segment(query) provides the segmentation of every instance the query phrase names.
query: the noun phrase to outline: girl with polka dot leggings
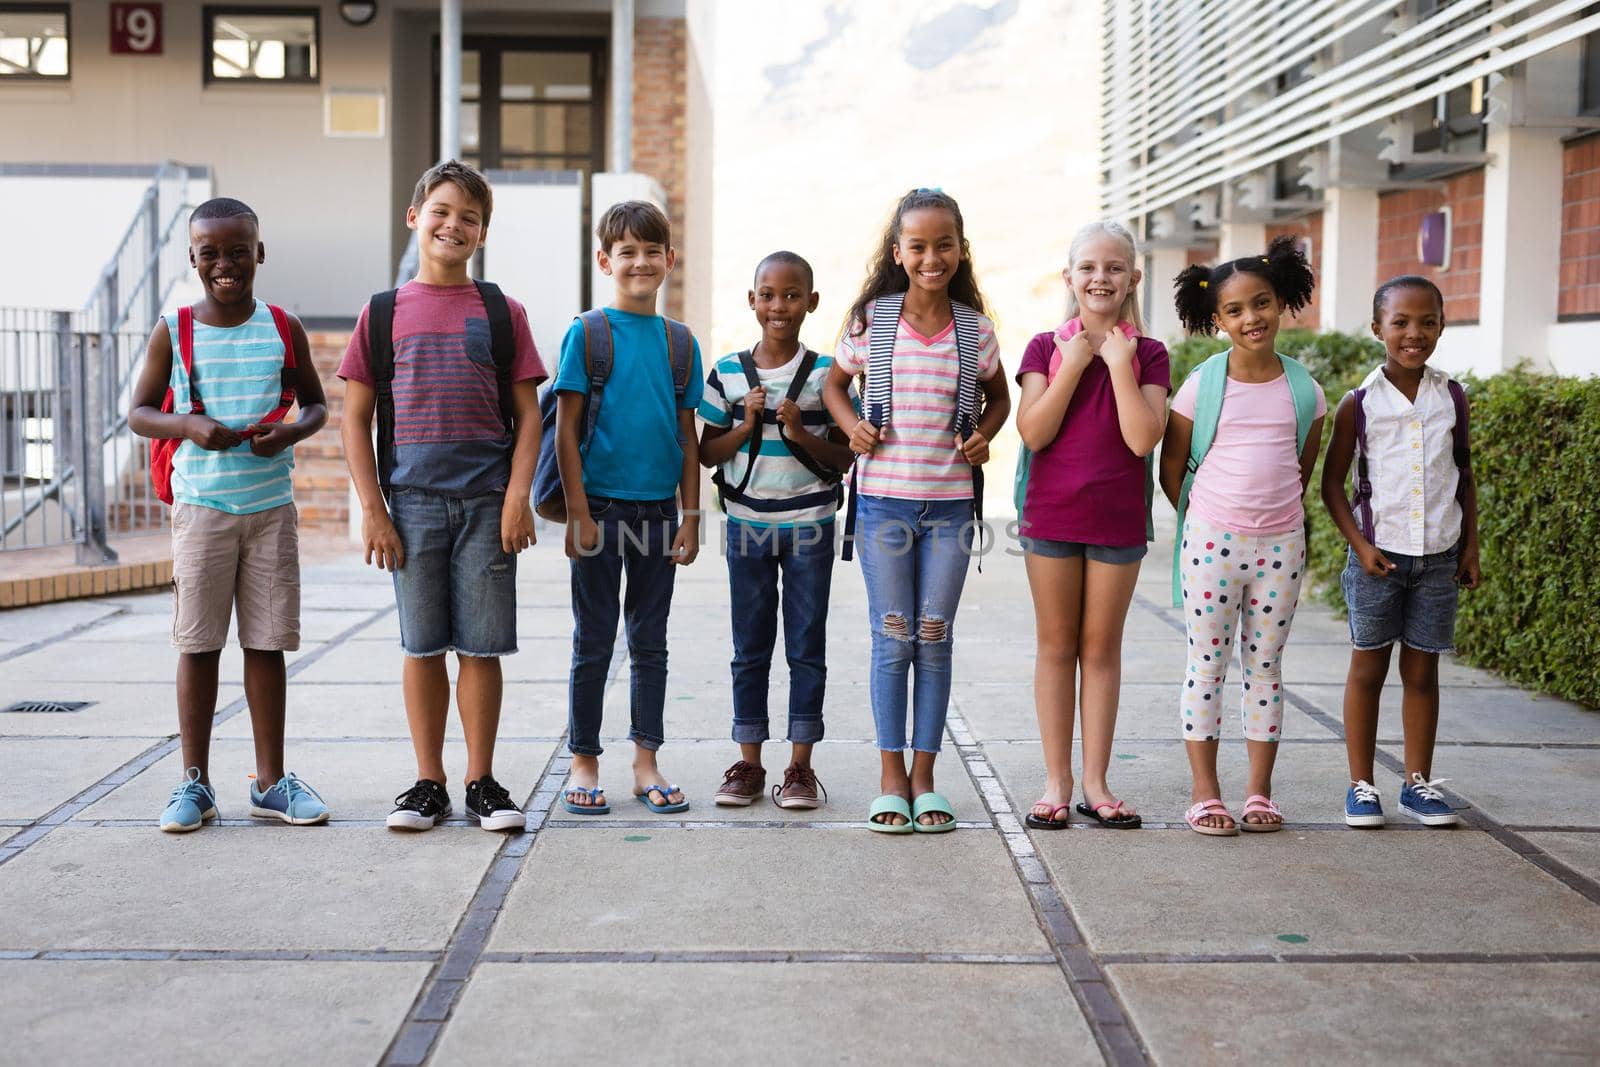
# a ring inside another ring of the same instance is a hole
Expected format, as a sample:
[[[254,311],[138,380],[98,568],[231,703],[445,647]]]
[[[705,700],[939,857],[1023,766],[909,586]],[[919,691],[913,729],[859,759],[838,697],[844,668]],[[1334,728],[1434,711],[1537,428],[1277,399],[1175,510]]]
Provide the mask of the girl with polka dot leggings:
[[[1282,314],[1304,307],[1312,292],[1312,272],[1292,236],[1275,240],[1264,255],[1186,269],[1176,278],[1177,309],[1189,333],[1226,333],[1232,345],[1193,371],[1174,396],[1162,450],[1160,483],[1181,516],[1175,564],[1188,645],[1179,721],[1191,770],[1191,803],[1184,820],[1197,833],[1213,836],[1281,830],[1285,815],[1272,799],[1272,780],[1283,724],[1282,661],[1302,583],[1306,554],[1302,497],[1317,456],[1326,407],[1325,396],[1302,365],[1276,352],[1275,341]],[[1229,663],[1237,651],[1243,674],[1239,707],[1249,764],[1243,809],[1237,820],[1223,802],[1218,765]]]

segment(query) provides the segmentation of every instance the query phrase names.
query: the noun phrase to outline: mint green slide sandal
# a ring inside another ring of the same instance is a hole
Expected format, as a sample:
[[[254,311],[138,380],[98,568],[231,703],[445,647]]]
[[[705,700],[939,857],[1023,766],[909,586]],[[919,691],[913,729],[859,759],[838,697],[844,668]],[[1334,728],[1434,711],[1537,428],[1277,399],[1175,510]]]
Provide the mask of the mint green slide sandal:
[[[954,813],[947,799],[938,793],[930,791],[914,798],[912,828],[915,833],[944,833],[956,829]],[[943,813],[949,817],[948,822],[926,825],[919,821],[922,815],[930,813]]]
[[[868,828],[875,832],[891,834],[908,834],[914,832],[911,824],[912,814],[911,807],[904,798],[890,794],[885,794],[873,801],[869,809]],[[898,814],[908,820],[904,823],[896,824],[876,821],[876,817],[885,814]]]

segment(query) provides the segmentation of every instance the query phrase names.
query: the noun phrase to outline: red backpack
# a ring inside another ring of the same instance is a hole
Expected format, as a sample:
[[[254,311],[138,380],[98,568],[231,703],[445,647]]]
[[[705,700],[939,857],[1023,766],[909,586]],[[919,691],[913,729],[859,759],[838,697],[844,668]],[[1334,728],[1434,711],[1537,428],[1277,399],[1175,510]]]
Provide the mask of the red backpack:
[[[296,400],[295,375],[297,365],[287,314],[279,307],[268,304],[282,344],[284,354],[279,404],[258,421],[257,425],[281,421]],[[183,438],[154,438],[150,445],[150,472],[155,494],[163,502],[170,505],[174,502],[171,482],[175,454]],[[189,385],[189,400],[192,413],[204,413],[204,407],[193,380],[193,351],[194,317],[192,308],[184,305],[178,312],[179,352]],[[175,411],[175,394],[169,386],[160,409],[164,414]]]

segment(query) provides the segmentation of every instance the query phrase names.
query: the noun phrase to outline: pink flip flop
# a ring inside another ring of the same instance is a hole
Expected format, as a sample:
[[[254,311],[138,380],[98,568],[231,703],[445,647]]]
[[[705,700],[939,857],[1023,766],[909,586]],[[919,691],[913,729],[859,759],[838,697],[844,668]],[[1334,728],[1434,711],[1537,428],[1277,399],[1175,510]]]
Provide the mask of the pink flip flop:
[[[1235,836],[1240,832],[1237,820],[1230,827],[1217,827],[1204,825],[1198,820],[1211,816],[1223,816],[1232,820],[1233,816],[1218,798],[1196,802],[1185,814],[1184,818],[1191,829],[1200,834],[1208,836]]]
[[[1283,813],[1271,799],[1263,795],[1257,794],[1247,798],[1243,811],[1246,818],[1239,823],[1240,829],[1248,832],[1275,832],[1283,829]],[[1247,817],[1253,814],[1269,814],[1276,815],[1280,821],[1276,822],[1250,822]]]
[[[1069,825],[1069,820],[1058,820],[1056,816],[1065,811],[1070,812],[1071,808],[1070,803],[1052,807],[1048,817],[1042,817],[1035,814],[1030,810],[1023,821],[1030,828],[1050,831],[1067,829]],[[1043,805],[1045,801],[1040,801],[1035,807]]]

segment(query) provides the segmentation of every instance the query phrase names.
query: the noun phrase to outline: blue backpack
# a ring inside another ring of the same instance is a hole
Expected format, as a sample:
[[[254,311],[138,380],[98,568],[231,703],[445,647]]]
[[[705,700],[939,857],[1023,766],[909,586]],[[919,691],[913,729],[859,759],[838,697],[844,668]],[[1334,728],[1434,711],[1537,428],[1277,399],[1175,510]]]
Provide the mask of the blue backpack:
[[[586,456],[597,426],[605,389],[614,368],[615,355],[610,326],[603,309],[591,309],[576,317],[583,329],[585,362],[589,384],[579,440],[580,456]],[[557,392],[552,381],[540,398],[542,433],[532,492],[534,509],[539,516],[552,522],[565,523],[567,519],[566,501],[557,458]],[[663,317],[675,397],[680,408],[693,366],[693,336],[687,324]]]
[[[1199,376],[1195,417],[1186,467],[1178,498],[1172,569],[1172,598],[1174,607],[1182,607],[1180,564],[1182,537],[1189,497],[1196,473],[1214,441],[1225,392],[1230,348],[1211,356],[1191,374]],[[1296,416],[1296,453],[1302,457],[1316,411],[1316,383],[1304,366],[1296,360],[1279,354],[1290,389]]]

